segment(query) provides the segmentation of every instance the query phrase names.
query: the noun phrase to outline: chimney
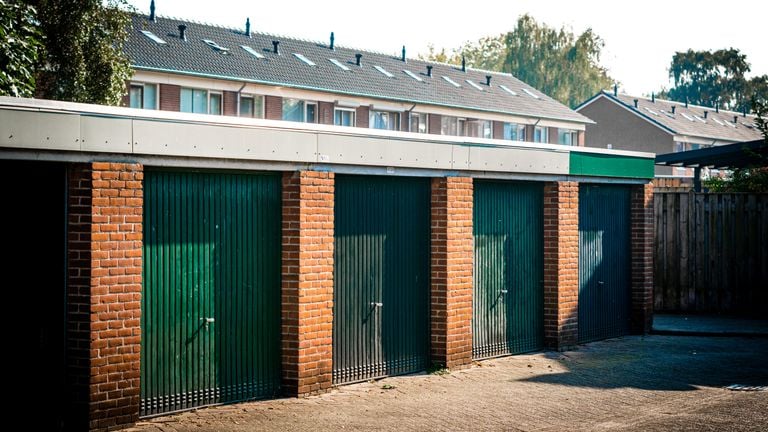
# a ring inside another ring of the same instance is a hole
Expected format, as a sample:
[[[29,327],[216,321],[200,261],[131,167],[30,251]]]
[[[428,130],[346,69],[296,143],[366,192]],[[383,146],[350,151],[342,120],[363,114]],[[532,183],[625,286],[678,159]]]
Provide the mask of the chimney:
[[[466,60],[464,55],[462,55],[462,59],[461,68],[462,72],[466,72]]]
[[[402,62],[407,63],[406,54],[406,47],[403,45],[401,53],[401,58]]]
[[[335,50],[335,36],[334,32],[331,32],[330,37],[330,44],[329,46],[330,50]]]
[[[651,99],[652,103],[655,103],[655,93],[652,92],[652,97]]]
[[[153,22],[156,22],[155,8],[155,4],[154,0],[151,0],[150,7],[150,11],[149,20]]]
[[[433,67],[432,65],[428,65],[426,66],[427,70],[427,75],[428,77],[432,77],[432,71]]]
[[[708,111],[705,110],[703,113],[704,120],[705,119],[707,119],[708,115]]]
[[[362,54],[358,53],[356,55],[355,53],[356,61],[356,65],[358,66],[362,66],[361,63]]]
[[[671,108],[671,113],[674,114],[675,114],[676,108],[677,107],[673,105]]]
[[[743,108],[742,109],[742,117],[746,117],[747,113],[747,108],[745,107]]]
[[[687,109],[688,107],[688,100],[686,97],[685,106]]]
[[[739,116],[735,115],[733,117],[733,123],[736,124],[738,123],[738,117]]]
[[[637,109],[638,107],[638,99],[634,99],[634,108]]]
[[[716,111],[716,113],[719,113],[719,103],[720,102],[716,103],[715,107]]]
[[[273,47],[273,53],[278,55],[280,54],[279,47],[279,41],[272,41]]]
[[[187,27],[185,24],[181,24],[179,25],[178,26],[179,32],[179,36],[181,40],[185,41],[187,40],[186,35],[186,31]]]
[[[250,28],[251,26],[249,18],[247,18],[245,26],[245,36],[249,37],[249,38],[251,37],[251,33]]]
[[[617,96],[618,94],[618,88],[617,84],[614,84],[613,88],[613,92],[614,96]]]
[[[491,81],[492,77],[491,75],[487,75],[485,76],[486,80],[486,85],[489,86],[491,85]]]

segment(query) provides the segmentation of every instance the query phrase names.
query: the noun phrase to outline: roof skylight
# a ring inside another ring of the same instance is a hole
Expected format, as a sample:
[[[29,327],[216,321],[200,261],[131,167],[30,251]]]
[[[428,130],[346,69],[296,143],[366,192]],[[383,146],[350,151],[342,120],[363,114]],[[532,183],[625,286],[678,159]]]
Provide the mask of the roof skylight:
[[[225,53],[229,51],[230,50],[219,45],[215,42],[211,40],[205,39],[203,39],[203,43],[204,42],[212,48],[218,51]]]
[[[661,110],[661,114],[662,113],[667,116],[667,117],[672,118],[674,119],[674,115],[667,111],[663,110]]]
[[[145,30],[141,30],[141,34],[142,33],[147,37],[155,42],[159,44],[164,44],[168,43],[150,31]]]
[[[703,123],[706,123],[706,120],[705,120],[701,117],[697,115],[694,115],[694,118],[699,121]]]
[[[395,76],[383,68],[377,65],[376,65],[373,67],[381,73],[390,78],[394,77]]]
[[[456,87],[461,87],[461,85],[450,78],[451,77],[444,76],[442,78],[449,83]]]
[[[472,81],[468,79],[466,79],[465,82],[466,82],[476,89],[482,91],[483,89],[479,85]]]
[[[723,126],[725,126],[721,121],[715,118],[711,119],[720,125]]]
[[[504,85],[499,85],[500,88],[510,94],[514,96],[518,96],[518,94],[514,91],[510,89]]]
[[[695,121],[694,118],[693,118],[685,113],[681,113],[682,116],[690,121]]]
[[[341,69],[345,71],[349,71],[351,69],[336,59],[331,59],[333,58],[327,60],[329,60],[329,61]]]
[[[250,46],[242,45],[241,46],[244,50],[257,58],[261,59],[265,58],[265,56],[258,52]]]
[[[303,62],[310,66],[316,66],[316,64],[307,58],[303,55],[299,53],[292,53],[294,56]]]
[[[423,81],[421,78],[412,72],[408,70],[403,70],[403,72],[412,78],[420,82]]]
[[[540,97],[529,90],[525,88],[521,89],[526,93],[532,97],[536,99],[540,99]]]
[[[647,107],[644,107],[645,110],[654,115],[658,116],[658,113],[655,111]]]

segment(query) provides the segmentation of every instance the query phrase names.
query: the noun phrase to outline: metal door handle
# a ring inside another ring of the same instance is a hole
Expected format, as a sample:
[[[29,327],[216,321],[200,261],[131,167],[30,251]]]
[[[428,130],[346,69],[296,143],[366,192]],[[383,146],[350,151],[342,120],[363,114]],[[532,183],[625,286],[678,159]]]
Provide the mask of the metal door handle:
[[[501,290],[502,295],[503,294],[507,294],[508,292],[508,290]]]
[[[215,319],[212,317],[204,317],[199,319],[204,322],[202,323],[207,331],[209,329],[209,325],[215,322]]]
[[[383,303],[379,302],[371,302],[371,306],[375,308],[376,307],[383,307]]]

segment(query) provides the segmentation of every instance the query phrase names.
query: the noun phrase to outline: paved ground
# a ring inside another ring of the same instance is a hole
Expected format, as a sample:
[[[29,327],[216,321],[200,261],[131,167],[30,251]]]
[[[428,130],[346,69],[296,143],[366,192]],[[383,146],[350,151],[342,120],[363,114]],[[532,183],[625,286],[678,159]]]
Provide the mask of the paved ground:
[[[702,315],[654,314],[653,331],[659,334],[711,335],[768,336],[768,319],[748,319],[725,316]]]
[[[623,338],[589,344],[565,353],[541,353],[508,357],[480,362],[471,368],[444,375],[412,375],[341,387],[327,394],[303,399],[281,399],[210,408],[152,420],[138,424],[134,431],[245,431],[398,430],[423,431],[428,430],[619,431],[768,431],[768,392],[738,392],[722,388],[731,384],[768,386],[768,338],[716,338],[669,336]]]

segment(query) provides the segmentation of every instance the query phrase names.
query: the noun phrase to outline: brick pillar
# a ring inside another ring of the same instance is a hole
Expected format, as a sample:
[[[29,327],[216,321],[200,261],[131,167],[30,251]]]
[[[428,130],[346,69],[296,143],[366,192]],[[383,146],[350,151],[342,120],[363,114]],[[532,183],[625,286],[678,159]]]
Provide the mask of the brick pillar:
[[[578,337],[578,226],[578,182],[552,182],[545,185],[544,199],[544,306],[545,344],[550,348],[561,350],[576,345]]]
[[[435,134],[440,135],[442,132],[441,121],[442,123],[442,116],[438,114],[428,114],[428,134]]]
[[[473,179],[463,177],[449,177],[432,179],[431,194],[431,357],[433,362],[448,368],[457,368],[469,364],[472,359],[472,336],[471,332],[473,272]]]
[[[140,164],[106,163],[74,165],[69,174],[68,301],[68,361],[72,362],[68,367],[76,382],[70,388],[76,406],[83,407],[83,417],[87,409],[88,429],[104,430],[132,424],[138,419],[139,412],[141,283],[142,257],[143,168]],[[84,418],[80,417],[73,426],[82,428]]]
[[[180,111],[180,93],[181,87],[177,85],[165,84],[160,84],[159,89],[160,94],[159,97],[159,109],[169,111]]]
[[[223,91],[223,114],[226,116],[239,116],[238,107],[238,93],[233,91]]]
[[[498,121],[493,121],[492,125],[493,129],[492,137],[495,139],[504,139],[504,122]]]
[[[283,180],[282,239],[282,354],[283,386],[287,394],[297,396],[321,392],[331,388],[332,382],[333,271],[334,241],[334,174],[326,172],[299,171],[284,173]]]
[[[369,128],[369,106],[360,106],[356,108],[356,126],[362,128]]]
[[[649,183],[643,185],[633,186],[631,194],[631,275],[632,304],[631,309],[631,333],[636,334],[644,334],[650,331],[652,322],[653,304],[653,256],[654,234],[653,183]]]
[[[264,97],[265,109],[265,118],[273,120],[282,120],[282,97],[276,96],[270,96],[268,95]]]

